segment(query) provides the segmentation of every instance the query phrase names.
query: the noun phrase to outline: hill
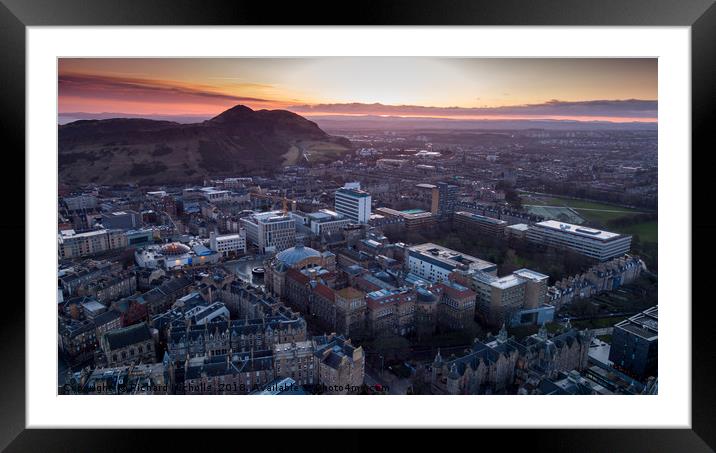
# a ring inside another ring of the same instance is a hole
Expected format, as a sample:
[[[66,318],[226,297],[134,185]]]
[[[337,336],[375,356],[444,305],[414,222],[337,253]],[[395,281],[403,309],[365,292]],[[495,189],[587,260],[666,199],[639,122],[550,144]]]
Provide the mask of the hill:
[[[138,183],[144,184],[174,183],[199,181],[207,176],[236,175],[267,172],[308,159],[311,163],[331,161],[348,151],[351,145],[347,139],[328,135],[317,124],[291,112],[280,110],[253,110],[245,106],[238,105],[208,120],[191,124],[136,118],[118,118],[98,120],[81,120],[59,126],[58,168],[60,182],[71,185],[87,183],[110,184]]]

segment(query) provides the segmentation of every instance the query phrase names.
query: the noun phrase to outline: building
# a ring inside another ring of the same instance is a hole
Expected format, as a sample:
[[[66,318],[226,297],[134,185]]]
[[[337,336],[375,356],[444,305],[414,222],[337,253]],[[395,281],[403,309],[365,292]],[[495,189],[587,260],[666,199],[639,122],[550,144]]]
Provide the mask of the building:
[[[349,225],[354,221],[334,211],[322,209],[316,212],[306,214],[302,217],[302,221],[305,226],[309,227],[313,234],[320,237],[330,235],[334,235],[342,232],[343,228]],[[302,216],[292,213],[292,216],[301,218]]]
[[[496,326],[503,325],[541,324],[552,321],[555,309],[553,305],[548,304],[547,292],[548,276],[529,269],[520,269],[509,275],[501,277],[478,271],[464,272],[457,272],[451,275],[451,279],[471,288],[477,293],[476,313],[479,319],[487,325]]]
[[[135,230],[141,227],[141,216],[138,212],[130,210],[118,211],[107,213],[102,213],[101,218],[101,223],[104,228],[109,229]]]
[[[155,340],[150,329],[146,323],[140,323],[134,325],[109,331],[104,334],[101,339],[101,346],[110,367],[114,367],[133,364],[146,363],[152,363],[156,362],[156,349]]]
[[[436,188],[432,189],[432,193],[431,212],[439,216],[444,216],[451,215],[456,209],[459,193],[459,186],[454,185],[443,182],[438,182]]]
[[[198,357],[224,355],[230,352],[242,352],[270,350],[277,344],[306,341],[306,322],[301,318],[291,319],[284,316],[269,316],[263,318],[234,320],[230,321],[222,320],[215,320],[205,323],[193,323],[188,319],[183,319],[172,322],[167,330],[167,351],[172,358]]]
[[[237,232],[239,233],[217,236],[213,231],[210,235],[210,246],[211,250],[216,251],[224,257],[226,257],[232,254],[234,255],[246,252],[246,230],[242,228]]]
[[[126,232],[127,242],[128,247],[139,247],[149,245],[154,242],[154,231],[151,229],[144,229],[142,230],[131,230]]]
[[[507,225],[506,221],[468,212],[464,211],[459,211],[454,213],[453,220],[456,227],[464,230],[470,232],[480,233],[494,237],[501,238],[505,233],[505,229]]]
[[[549,379],[557,378],[562,373],[574,370],[580,371],[587,368],[589,348],[593,335],[589,330],[579,331],[571,328],[550,337],[543,325],[538,333],[519,341],[508,337],[506,329],[502,328],[496,337],[489,337],[483,341],[476,340],[469,353],[457,358],[446,360],[438,352],[430,368],[429,380],[433,394],[491,394],[518,393],[518,389],[526,383],[531,375]]]
[[[456,270],[469,271],[475,270],[491,275],[495,275],[497,270],[496,264],[431,243],[426,243],[413,246],[407,248],[407,257],[406,259],[408,271],[426,280],[436,283],[442,281],[447,281],[450,274]]]
[[[509,225],[504,228],[505,235],[508,237],[512,237],[522,239],[526,239],[526,234],[529,229],[529,225],[522,223],[517,223],[519,224]]]
[[[94,255],[112,250],[123,248],[127,246],[127,236],[120,230],[98,229],[79,233],[74,230],[63,230],[58,235],[58,253],[60,259],[67,259]]]
[[[81,321],[70,319],[60,319],[58,333],[58,338],[59,348],[71,364],[78,364],[92,358],[97,347],[97,339],[94,321],[88,319]]]
[[[200,191],[207,201],[212,202],[224,201],[229,200],[231,196],[231,192],[227,190],[219,190],[213,187],[207,187],[200,189]]]
[[[437,222],[437,218],[435,214],[419,209],[413,209],[400,211],[385,207],[376,208],[376,213],[388,219],[397,219],[396,223],[405,227],[406,231],[419,231],[431,228],[435,226]],[[383,222],[384,226],[390,224],[390,222]],[[378,226],[376,222],[372,222],[374,225]]]
[[[318,375],[318,381],[321,393],[328,394],[354,394],[359,392],[363,385],[365,373],[365,355],[362,346],[356,347],[352,345],[350,339],[332,334],[326,336],[314,337],[315,349],[314,356],[317,363]]]
[[[296,242],[296,229],[295,220],[281,211],[268,211],[270,212],[256,213],[241,219],[242,224],[245,229],[247,240],[256,246],[261,253],[279,252],[294,246]]]
[[[335,303],[337,312],[336,317],[336,331],[348,337],[352,334],[362,334],[366,328],[366,312],[367,308],[365,294],[361,291],[352,287],[349,286],[335,291]]]
[[[440,295],[437,320],[440,325],[448,329],[455,330],[463,329],[469,326],[473,321],[475,317],[476,303],[476,293],[470,289],[457,283],[450,281],[437,284],[432,290],[436,292]]]
[[[643,267],[643,263],[639,257],[630,255],[624,255],[605,262],[598,263],[581,274],[565,277],[548,288],[548,301],[558,309],[563,306],[576,300],[586,298],[607,291],[612,291],[637,279],[641,274]]]
[[[167,378],[164,363],[147,364],[129,365],[106,368],[99,368],[89,371],[85,369],[72,374],[67,380],[62,394],[87,394],[110,395],[150,395],[169,394],[170,386]]]
[[[272,352],[270,350],[258,351],[202,356],[179,362],[172,369],[177,393],[188,394],[211,394],[215,395],[232,394],[248,394],[252,392],[264,390],[267,384],[274,379]],[[183,378],[181,381],[177,376],[180,372]]]
[[[335,211],[347,218],[357,223],[366,224],[369,222],[371,215],[371,197],[368,192],[358,189],[344,187],[337,190],[335,194]]]
[[[415,330],[416,312],[416,293],[412,290],[405,288],[397,289],[382,289],[370,292],[366,296],[366,306],[367,310],[366,317],[367,329],[372,335],[377,336],[382,334],[405,335]]]
[[[631,236],[584,227],[552,220],[548,220],[531,225],[526,234],[527,239],[533,242],[555,247],[569,249],[581,254],[600,261],[605,261],[625,254],[630,250]]]
[[[80,195],[65,197],[62,199],[66,206],[69,211],[91,210],[97,208],[97,197],[93,195],[89,194],[82,194]]]
[[[275,344],[273,348],[274,369],[276,377],[277,376],[293,379],[297,384],[303,386],[316,384],[318,371],[316,361],[314,357],[315,347],[314,341],[310,340],[286,343]]]
[[[643,382],[650,377],[656,377],[658,373],[658,307],[656,306],[629,318],[615,325],[613,329],[609,359],[612,363],[614,368]]]
[[[195,255],[189,246],[178,242],[174,242],[158,246],[150,246],[135,250],[135,261],[139,267],[148,268],[160,268],[164,270],[178,269],[192,264],[192,259]]]

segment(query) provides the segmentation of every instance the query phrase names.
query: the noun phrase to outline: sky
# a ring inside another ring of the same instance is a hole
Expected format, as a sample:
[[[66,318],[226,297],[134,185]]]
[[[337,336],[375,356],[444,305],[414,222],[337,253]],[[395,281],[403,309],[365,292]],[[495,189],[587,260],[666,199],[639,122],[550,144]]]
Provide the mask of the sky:
[[[653,122],[657,121],[657,59],[593,59],[397,57],[316,57],[312,58],[151,58],[140,59],[64,58],[58,60],[58,106],[60,117],[99,117],[107,113],[152,118],[180,116],[206,119],[240,103],[255,109],[286,109],[307,117],[329,115],[371,115],[468,119],[542,119],[627,122],[634,121]]]

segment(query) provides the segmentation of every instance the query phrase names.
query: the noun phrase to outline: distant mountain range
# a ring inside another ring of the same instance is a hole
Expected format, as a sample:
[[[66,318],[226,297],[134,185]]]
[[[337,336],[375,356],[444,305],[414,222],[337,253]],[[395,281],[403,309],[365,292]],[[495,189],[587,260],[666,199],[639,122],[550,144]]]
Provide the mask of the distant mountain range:
[[[499,120],[487,120],[459,119],[428,117],[410,117],[367,115],[319,115],[309,117],[322,129],[328,131],[393,130],[424,130],[428,129],[457,130],[519,130],[534,129],[557,130],[634,130],[655,131],[659,128],[657,122],[621,122],[593,121],[529,119]],[[60,124],[83,119],[102,119],[122,117],[129,118],[141,116],[132,114],[114,113],[94,113],[74,112],[60,114],[59,120]],[[152,115],[151,119],[172,121],[180,123],[195,123],[209,118],[207,116],[197,115]]]
[[[521,130],[534,129],[575,131],[592,130],[633,130],[656,131],[658,126],[656,122],[620,122],[534,119],[536,120],[521,119],[507,120],[503,119],[487,120],[420,117],[375,116],[371,115],[354,116],[340,115],[311,116],[311,119],[326,131],[395,130],[429,130],[433,129],[450,130]]]
[[[328,135],[317,124],[294,113],[283,110],[254,110],[242,105],[238,105],[206,121],[185,124],[175,121],[138,118],[118,118],[81,120],[59,125],[59,181],[66,184],[98,183],[103,184],[122,184],[129,183],[152,184],[199,181],[206,176],[239,175],[255,172],[269,172],[300,161],[317,162],[331,161],[350,150],[351,144],[346,138]]]

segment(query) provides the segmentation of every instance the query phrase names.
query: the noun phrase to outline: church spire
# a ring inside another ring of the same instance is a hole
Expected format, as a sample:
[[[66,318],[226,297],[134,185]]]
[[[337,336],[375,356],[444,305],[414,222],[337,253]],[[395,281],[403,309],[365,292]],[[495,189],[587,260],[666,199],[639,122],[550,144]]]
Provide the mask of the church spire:
[[[543,323],[540,328],[538,332],[538,337],[543,340],[546,340],[547,338],[547,334],[546,323]]]
[[[497,336],[497,340],[499,343],[503,343],[507,341],[508,336],[505,323],[503,322],[502,326]]]

